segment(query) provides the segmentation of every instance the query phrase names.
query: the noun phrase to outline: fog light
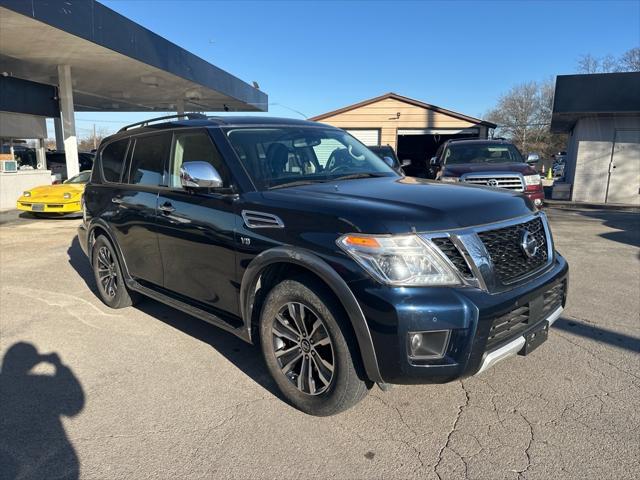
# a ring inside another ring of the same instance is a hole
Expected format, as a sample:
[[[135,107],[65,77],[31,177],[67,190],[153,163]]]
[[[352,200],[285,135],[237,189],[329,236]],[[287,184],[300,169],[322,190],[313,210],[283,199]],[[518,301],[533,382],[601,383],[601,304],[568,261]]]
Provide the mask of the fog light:
[[[409,332],[408,336],[409,348],[409,356],[411,359],[424,360],[428,359],[433,360],[443,358],[448,346],[451,330],[442,330],[440,331],[414,332]]]
[[[66,191],[63,195],[64,200],[65,199],[69,199],[71,198],[71,194],[67,192]]]
[[[534,205],[538,207],[541,206],[542,206],[543,202],[541,198],[540,200],[539,198],[534,200]]]

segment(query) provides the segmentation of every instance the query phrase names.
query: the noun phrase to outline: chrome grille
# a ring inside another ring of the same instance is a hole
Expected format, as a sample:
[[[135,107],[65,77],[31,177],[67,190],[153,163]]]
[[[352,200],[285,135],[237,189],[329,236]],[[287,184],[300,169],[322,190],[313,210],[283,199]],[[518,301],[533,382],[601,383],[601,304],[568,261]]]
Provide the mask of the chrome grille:
[[[504,175],[506,174],[492,176],[490,175],[478,175],[471,174],[465,175],[460,179],[464,182],[471,184],[491,187],[496,188],[503,188],[520,192],[524,191],[524,187],[522,177],[518,175]]]
[[[483,243],[493,263],[496,277],[503,284],[513,282],[544,266],[548,259],[548,247],[544,224],[540,217],[527,222],[493,230],[479,232],[478,236]],[[534,236],[538,244],[538,249],[534,257],[528,257],[524,252],[521,246],[522,235],[525,230]]]
[[[443,252],[465,278],[472,278],[473,275],[466,261],[461,253],[451,240],[449,237],[441,237],[439,238],[431,238],[432,242]]]

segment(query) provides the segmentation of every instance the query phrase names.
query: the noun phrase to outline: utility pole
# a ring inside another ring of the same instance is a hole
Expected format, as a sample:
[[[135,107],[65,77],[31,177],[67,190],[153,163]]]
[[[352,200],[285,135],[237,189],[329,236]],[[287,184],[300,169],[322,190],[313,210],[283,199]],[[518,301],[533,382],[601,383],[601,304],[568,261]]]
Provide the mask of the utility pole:
[[[97,149],[96,138],[96,125],[94,122],[93,127],[93,146],[94,150]]]

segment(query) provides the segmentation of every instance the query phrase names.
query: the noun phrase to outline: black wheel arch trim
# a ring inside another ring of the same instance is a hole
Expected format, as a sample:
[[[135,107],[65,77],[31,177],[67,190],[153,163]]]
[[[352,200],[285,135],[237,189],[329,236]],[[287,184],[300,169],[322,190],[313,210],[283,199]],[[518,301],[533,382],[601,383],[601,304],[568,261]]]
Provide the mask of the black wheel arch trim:
[[[93,250],[93,244],[95,241],[95,230],[98,228],[104,231],[116,254],[126,281],[130,280],[130,276],[121,250],[118,244],[115,240],[114,236],[107,222],[103,221],[100,219],[95,219],[86,227],[87,231],[87,255],[91,264],[93,265],[93,260],[92,256]]]
[[[243,276],[240,291],[240,308],[249,339],[251,336],[254,294],[257,282],[265,268],[275,263],[290,263],[306,268],[323,280],[340,301],[348,316],[356,336],[366,374],[371,381],[381,383],[383,382],[380,372],[371,334],[362,310],[351,290],[346,283],[331,266],[312,252],[299,248],[287,246],[281,246],[264,251],[255,257],[248,266]]]

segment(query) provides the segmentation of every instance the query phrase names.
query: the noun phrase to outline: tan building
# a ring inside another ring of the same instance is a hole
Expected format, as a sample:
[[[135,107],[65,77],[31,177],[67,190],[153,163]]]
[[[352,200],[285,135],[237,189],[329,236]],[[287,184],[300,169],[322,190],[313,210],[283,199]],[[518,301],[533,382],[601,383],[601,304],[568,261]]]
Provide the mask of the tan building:
[[[393,147],[401,160],[410,159],[415,167],[422,166],[434,155],[438,147],[447,140],[453,138],[487,138],[489,129],[496,128],[495,124],[392,93],[380,96],[311,118],[311,120],[324,123],[344,129],[367,145],[389,145]]]

